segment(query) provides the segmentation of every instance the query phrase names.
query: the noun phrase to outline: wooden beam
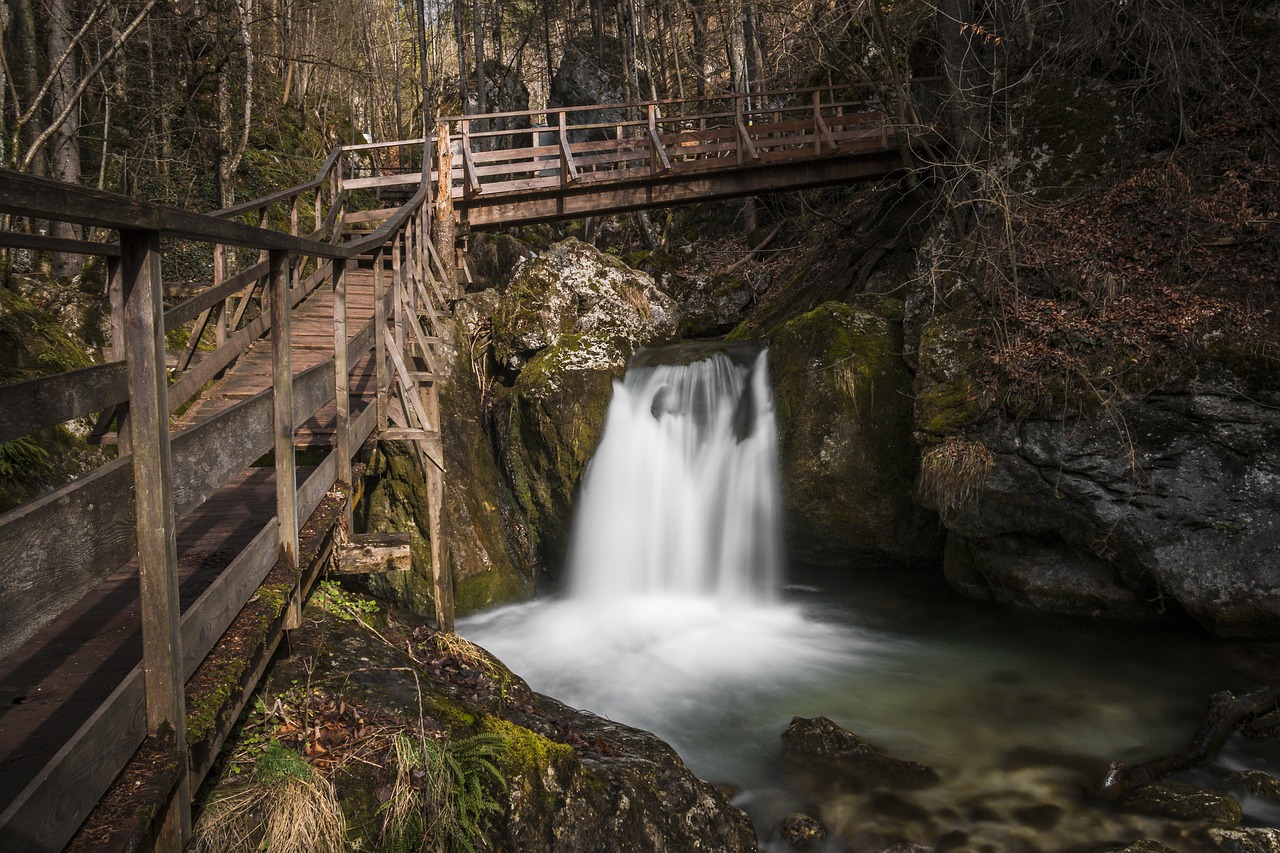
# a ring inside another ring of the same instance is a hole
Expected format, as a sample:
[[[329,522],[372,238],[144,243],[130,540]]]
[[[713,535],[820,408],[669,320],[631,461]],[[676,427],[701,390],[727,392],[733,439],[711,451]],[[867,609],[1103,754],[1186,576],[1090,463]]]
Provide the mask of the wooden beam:
[[[565,185],[579,181],[580,174],[571,151],[567,133],[565,111],[561,110],[558,114],[559,125],[558,130],[558,142],[560,153],[561,165],[560,184]]]
[[[337,456],[337,481],[352,484],[350,425],[350,371],[348,359],[348,329],[345,260],[336,260],[333,265],[333,309],[335,412],[335,447],[334,452]],[[353,522],[351,502],[348,501],[343,514],[349,530]]]
[[[120,245],[113,243],[102,243],[46,236],[42,234],[31,234],[9,231],[0,231],[0,247],[19,248],[87,255],[114,257],[120,257]]]
[[[140,591],[140,603],[148,730],[157,735],[165,726],[172,730],[179,753],[185,755],[186,743],[184,682],[181,671],[180,608],[164,347],[159,233],[123,229],[121,236],[125,310],[125,338],[130,357],[128,361],[130,409]],[[184,772],[157,841],[157,850],[182,850],[190,838],[191,826],[189,781]]]
[[[37,430],[94,413],[128,400],[127,366],[123,360],[48,376],[0,387],[0,444]]]
[[[355,535],[337,547],[335,553],[334,571],[341,574],[368,574],[411,570],[411,534],[407,532],[391,532]]]
[[[269,257],[270,267],[268,288],[273,318],[271,342],[272,359],[276,501],[276,513],[279,524],[280,557],[289,565],[296,567],[298,555],[298,519],[295,488],[293,393],[290,338],[292,316],[289,283],[289,258],[287,252],[273,251]]]

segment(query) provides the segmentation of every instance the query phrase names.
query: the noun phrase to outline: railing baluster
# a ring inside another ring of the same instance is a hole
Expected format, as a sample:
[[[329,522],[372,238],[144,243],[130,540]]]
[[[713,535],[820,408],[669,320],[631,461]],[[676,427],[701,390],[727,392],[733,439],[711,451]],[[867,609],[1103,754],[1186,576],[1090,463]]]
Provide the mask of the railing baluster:
[[[350,422],[350,381],[347,349],[348,339],[347,316],[346,259],[335,259],[332,264],[335,363],[335,435],[333,452],[337,454],[337,480],[352,486]],[[343,509],[348,531],[352,529],[352,501],[346,501]]]
[[[288,250],[270,250],[268,284],[272,325],[271,330],[274,441],[277,513],[281,557],[291,566],[297,566],[298,548],[298,532],[293,435],[294,430],[292,401],[291,332],[290,264]]]
[[[384,431],[387,427],[387,391],[389,378],[385,345],[385,332],[387,324],[382,249],[375,249],[373,254],[374,299],[375,319],[375,356],[377,392],[376,397],[376,415],[379,431]]]

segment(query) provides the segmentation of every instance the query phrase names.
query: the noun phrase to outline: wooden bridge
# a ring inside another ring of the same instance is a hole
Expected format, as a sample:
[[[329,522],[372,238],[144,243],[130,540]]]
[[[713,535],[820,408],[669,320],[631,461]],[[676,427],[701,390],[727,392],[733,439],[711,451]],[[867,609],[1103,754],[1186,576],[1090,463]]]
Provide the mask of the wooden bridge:
[[[460,295],[452,231],[492,227],[854,180],[884,173],[897,165],[896,140],[881,103],[845,92],[819,89],[770,95],[441,118],[434,138],[339,147],[308,184],[205,215],[0,169],[0,210],[8,214],[0,245],[14,251],[79,253],[106,263],[112,338],[103,364],[0,387],[0,444],[67,422],[92,424],[91,439],[116,448],[114,460],[0,517],[0,844],[4,850],[180,849],[190,835],[190,802],[318,574],[346,547],[361,449],[371,440],[399,439],[415,447],[431,494],[429,523],[438,623],[452,628],[452,592],[439,545],[444,472],[437,387],[447,365],[451,302]],[[176,287],[161,280],[163,254],[195,247],[211,257],[209,281]],[[80,223],[102,237],[70,241],[34,233],[33,222]],[[294,451],[303,447],[324,451],[315,467],[298,468]],[[188,343],[167,353],[166,341],[181,329]],[[444,236],[443,252],[432,242],[433,222]]]

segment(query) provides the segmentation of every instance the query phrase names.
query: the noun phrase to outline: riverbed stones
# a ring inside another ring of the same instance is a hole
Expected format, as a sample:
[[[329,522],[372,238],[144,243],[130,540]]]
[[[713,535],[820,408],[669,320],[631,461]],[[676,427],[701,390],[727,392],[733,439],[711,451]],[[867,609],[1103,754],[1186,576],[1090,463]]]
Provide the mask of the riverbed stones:
[[[1210,830],[1207,835],[1213,845],[1212,849],[1221,853],[1280,853],[1280,829],[1272,828],[1240,828],[1236,829],[1218,829]]]
[[[801,771],[815,765],[825,771],[833,772],[863,788],[889,788],[907,790],[928,787],[939,783],[939,777],[933,769],[916,762],[895,758],[880,751],[858,735],[843,728],[826,717],[812,718],[794,717],[782,735],[783,749],[791,763]]]
[[[815,848],[822,844],[827,836],[827,830],[820,821],[806,814],[797,812],[787,815],[780,823],[778,829],[778,837],[791,848],[801,850]]]
[[[1170,781],[1147,785],[1132,792],[1122,799],[1119,804],[1123,809],[1134,812],[1225,827],[1236,827],[1240,822],[1244,813],[1238,800],[1226,793],[1198,788],[1181,782]]]
[[[773,333],[769,355],[779,427],[781,463],[789,554],[805,563],[834,566],[869,563],[906,565],[937,564],[943,538],[935,515],[916,504],[913,492],[919,463],[918,450],[911,436],[912,418],[911,381],[901,355],[901,328],[881,314],[830,301],[786,323]]]

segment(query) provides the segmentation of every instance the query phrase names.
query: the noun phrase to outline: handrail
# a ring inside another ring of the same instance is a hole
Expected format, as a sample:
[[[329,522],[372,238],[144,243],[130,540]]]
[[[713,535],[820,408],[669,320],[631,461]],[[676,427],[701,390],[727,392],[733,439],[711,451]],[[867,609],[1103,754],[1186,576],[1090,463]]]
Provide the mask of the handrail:
[[[310,182],[256,199],[251,200],[212,212],[207,215],[217,218],[226,218],[261,209],[277,202],[289,199],[302,193],[320,187],[328,177],[343,150],[343,146],[336,146],[330,153],[314,179]]]

